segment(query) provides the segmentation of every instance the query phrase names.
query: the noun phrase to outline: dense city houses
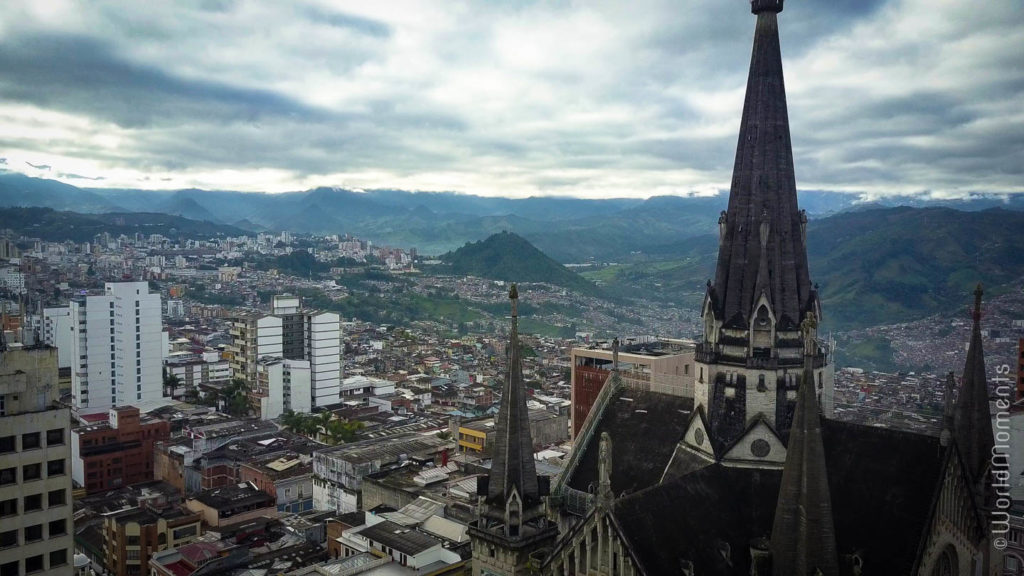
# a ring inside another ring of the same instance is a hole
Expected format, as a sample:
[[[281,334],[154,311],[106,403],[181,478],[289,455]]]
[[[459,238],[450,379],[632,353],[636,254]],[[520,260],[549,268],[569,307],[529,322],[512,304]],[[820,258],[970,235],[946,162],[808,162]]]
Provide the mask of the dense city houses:
[[[378,575],[789,575],[796,574],[1007,575],[1024,573],[1024,457],[1005,448],[1024,444],[1024,298],[1016,294],[963,294],[970,315],[866,328],[832,339],[818,328],[827,311],[808,263],[807,216],[798,203],[779,40],[782,0],[753,0],[753,48],[728,207],[718,219],[717,265],[711,280],[691,287],[703,296],[696,314],[650,302],[627,306],[542,282],[518,282],[424,271],[437,264],[413,249],[381,246],[349,235],[296,235],[286,231],[229,236],[97,233],[85,242],[52,242],[4,231],[0,239],[0,576],[36,574],[158,576]],[[836,350],[855,339],[891,339],[894,357],[923,369],[882,371],[837,365]],[[410,302],[433,310],[432,319],[395,320]],[[1008,371],[992,361],[993,352],[1018,359]],[[995,533],[989,522],[1004,512],[1006,531]]]

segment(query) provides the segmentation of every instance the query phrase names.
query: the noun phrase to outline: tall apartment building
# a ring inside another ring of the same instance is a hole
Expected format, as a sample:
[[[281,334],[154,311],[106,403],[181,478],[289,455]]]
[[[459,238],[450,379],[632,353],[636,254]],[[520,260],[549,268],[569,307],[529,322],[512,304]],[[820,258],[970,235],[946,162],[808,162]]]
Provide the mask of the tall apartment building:
[[[58,349],[58,368],[71,368],[74,364],[75,323],[71,315],[69,307],[60,307],[58,308],[44,308],[42,318],[42,339],[47,344]]]
[[[150,294],[147,282],[123,282],[105,284],[105,294],[74,299],[70,305],[70,314],[75,323],[76,337],[73,341],[75,367],[72,371],[72,390],[74,407],[81,413],[87,414],[105,411],[114,406],[157,400],[163,397],[162,380],[163,337],[161,319],[161,299],[159,294]]]
[[[288,360],[303,360],[308,362],[310,367],[310,403],[313,408],[339,403],[343,374],[341,317],[333,312],[302,311],[299,297],[287,295],[275,295],[272,301],[272,315],[250,314],[242,315],[232,320],[230,330],[232,342],[229,348],[233,378],[243,378],[255,385],[257,377],[257,367],[261,358],[270,357]]]
[[[257,363],[257,376],[250,396],[253,410],[264,420],[275,419],[288,410],[300,413],[309,413],[312,405],[310,362],[303,360],[284,359],[273,357],[264,357]]]
[[[283,357],[282,338],[282,319],[276,315],[244,314],[231,319],[229,331],[232,341],[228,349],[231,359],[232,378],[241,378],[251,383],[256,380],[257,360],[265,356]]]
[[[666,339],[628,340],[617,351],[606,345],[571,349],[572,370],[571,375],[571,425],[573,439],[579,433],[599,394],[617,360],[622,382],[631,388],[686,397],[694,397],[694,344],[690,341]]]
[[[321,407],[340,402],[341,384],[343,378],[341,317],[335,312],[305,313],[305,337],[304,342],[305,358],[310,362],[312,403],[314,407]]]
[[[0,575],[7,576],[35,573],[69,576],[73,573],[73,542],[69,437],[70,411],[59,406],[57,350],[48,346],[35,346],[28,348],[0,350]]]
[[[149,558],[159,551],[176,549],[195,541],[202,533],[202,520],[200,515],[189,511],[182,506],[166,506],[162,508],[143,504],[138,507],[111,513],[104,517],[103,529],[105,560],[105,568],[110,576],[137,576],[150,573]]]

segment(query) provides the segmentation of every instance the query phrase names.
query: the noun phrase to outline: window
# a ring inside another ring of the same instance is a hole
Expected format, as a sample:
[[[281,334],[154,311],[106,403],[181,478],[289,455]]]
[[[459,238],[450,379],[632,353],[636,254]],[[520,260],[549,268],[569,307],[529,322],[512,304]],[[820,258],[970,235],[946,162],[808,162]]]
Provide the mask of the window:
[[[23,465],[22,474],[22,480],[27,481],[36,480],[41,478],[41,464],[38,463]]]
[[[22,450],[38,449],[41,445],[40,440],[40,433],[36,432],[32,433],[22,434]]]
[[[49,557],[49,565],[51,568],[63,565],[67,563],[67,549],[61,549],[50,552]]]
[[[17,498],[0,501],[0,517],[5,516],[18,515],[17,502]]]
[[[127,535],[126,546],[139,546],[140,542],[140,536]]]
[[[57,460],[52,460],[47,463],[47,476],[49,477],[63,475],[65,472],[65,462],[62,458]]]
[[[51,538],[55,536],[65,535],[67,532],[65,519],[60,519],[49,522],[48,527],[48,534]]]
[[[0,532],[0,548],[6,548],[16,546],[18,545],[18,530],[9,530],[11,531]]]
[[[43,555],[38,555],[31,557],[25,559],[25,573],[27,574],[44,570],[43,561]]]
[[[43,527],[41,523],[36,525],[30,526],[24,528],[24,539],[25,543],[40,540],[43,538]]]
[[[173,532],[173,539],[178,540],[196,535],[197,530],[195,525],[191,525],[176,529]]]
[[[46,441],[48,446],[64,445],[64,430],[60,428],[47,431]]]
[[[23,511],[28,512],[42,509],[42,494],[32,494],[24,497],[23,502]]]
[[[13,561],[0,565],[0,576],[19,576],[19,561]]]
[[[52,507],[64,505],[66,502],[66,494],[65,490],[61,489],[59,490],[53,490],[48,493],[48,506]]]
[[[0,437],[0,454],[13,452],[16,450],[15,441],[15,435]]]

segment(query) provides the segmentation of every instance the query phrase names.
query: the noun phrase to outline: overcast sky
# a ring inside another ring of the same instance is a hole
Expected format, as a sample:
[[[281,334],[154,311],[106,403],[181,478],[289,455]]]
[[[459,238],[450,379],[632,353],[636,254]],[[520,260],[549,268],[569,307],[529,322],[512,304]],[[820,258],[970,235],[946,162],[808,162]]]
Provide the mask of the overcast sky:
[[[286,191],[320,186],[446,190],[489,195],[570,195],[598,197],[701,193],[729,187],[755,20],[746,0],[480,1],[427,0],[359,2],[219,0],[188,2],[7,0],[0,15],[0,167],[83,186]],[[1024,192],[1024,4],[1019,0],[788,0],[780,24],[798,188],[873,193]]]

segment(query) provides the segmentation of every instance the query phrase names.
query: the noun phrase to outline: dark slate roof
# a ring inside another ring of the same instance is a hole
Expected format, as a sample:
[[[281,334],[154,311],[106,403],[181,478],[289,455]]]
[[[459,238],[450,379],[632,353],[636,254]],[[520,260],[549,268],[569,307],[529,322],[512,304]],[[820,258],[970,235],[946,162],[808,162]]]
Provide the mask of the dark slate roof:
[[[801,225],[802,216],[798,207],[776,11],[772,9],[758,10],[751,61],[723,237],[721,242],[714,284],[710,291],[716,317],[730,326],[746,327],[755,301],[760,292],[756,283],[761,267],[761,225],[766,219],[769,228],[765,252],[770,279],[764,279],[774,313],[782,329],[795,328],[812,305],[813,298]]]
[[[487,496],[488,503],[504,507],[514,485],[526,505],[541,501],[533,453],[527,397],[523,380],[521,351],[518,337],[517,288],[513,283],[510,292],[510,299],[512,303],[512,315],[510,335],[508,372],[503,389],[501,406],[495,424],[495,439],[493,461],[489,477]]]
[[[841,557],[856,552],[863,558],[865,573],[910,574],[941,476],[943,456],[936,437],[834,421],[823,421],[823,433],[838,551]],[[680,560],[693,561],[696,573],[707,575],[749,575],[750,541],[770,535],[782,476],[782,471],[727,467],[716,463],[688,475],[617,500],[614,510],[615,519],[647,574],[680,573]],[[728,548],[731,552],[727,561],[723,551]]]
[[[994,444],[989,403],[989,395],[980,326],[982,288],[980,283],[975,291],[974,318],[972,333],[964,369],[962,386],[956,404],[954,418],[955,439],[972,481],[982,476],[986,465],[990,462],[992,448]]]
[[[659,482],[678,442],[685,433],[694,399],[626,389],[612,398],[568,484],[572,488],[586,492],[591,485],[597,487],[599,440],[602,432],[608,432],[615,446],[611,479],[613,492],[618,495],[635,492]]]

